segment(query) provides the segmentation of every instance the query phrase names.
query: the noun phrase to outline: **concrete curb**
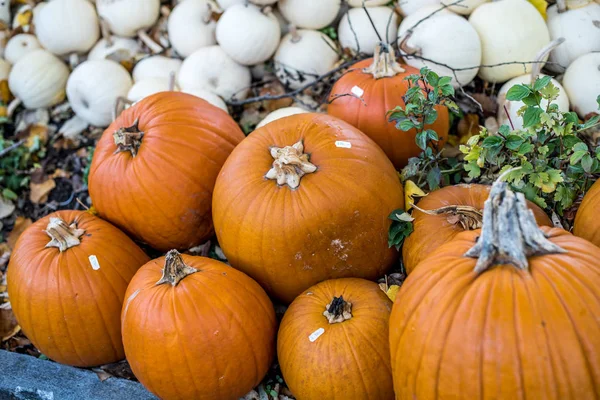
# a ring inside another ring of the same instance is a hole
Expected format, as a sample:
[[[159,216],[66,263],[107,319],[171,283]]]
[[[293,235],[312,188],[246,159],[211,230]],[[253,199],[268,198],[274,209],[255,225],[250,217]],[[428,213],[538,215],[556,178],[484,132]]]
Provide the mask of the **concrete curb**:
[[[87,370],[71,367],[25,355],[0,350],[0,400],[156,400],[157,398],[147,391],[139,383],[118,378],[110,378],[102,382],[94,372]]]

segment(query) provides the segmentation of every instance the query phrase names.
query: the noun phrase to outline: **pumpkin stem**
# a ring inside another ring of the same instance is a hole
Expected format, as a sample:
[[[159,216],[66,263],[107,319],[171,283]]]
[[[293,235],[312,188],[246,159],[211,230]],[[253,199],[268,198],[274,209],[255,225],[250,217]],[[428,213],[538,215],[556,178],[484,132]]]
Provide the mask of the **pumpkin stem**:
[[[372,74],[375,79],[378,79],[386,77],[393,77],[400,73],[406,72],[396,60],[395,52],[393,46],[382,42],[380,42],[376,47],[374,51],[373,62],[368,68],[362,69],[364,73]]]
[[[137,154],[141,145],[144,132],[139,131],[138,125],[139,123],[139,119],[136,119],[132,126],[128,127],[123,127],[114,132],[113,135],[114,142],[117,147],[115,154],[127,151],[131,152],[131,153],[134,158]]]
[[[326,306],[326,309],[323,314],[327,319],[330,324],[339,323],[343,322],[352,318],[352,304],[344,300],[343,296],[337,297],[334,296],[332,302]]]
[[[425,214],[434,216],[439,215],[446,215],[448,222],[455,225],[459,223],[463,230],[473,230],[482,228],[483,216],[482,211],[472,206],[467,206],[451,205],[432,210],[424,210],[413,204],[413,208]]]
[[[309,162],[309,155],[304,153],[304,149],[302,139],[300,141],[291,146],[287,146],[282,148],[275,147],[271,147],[270,152],[274,160],[272,167],[265,176],[265,178],[277,181],[277,184],[281,186],[287,184],[291,189],[295,189],[300,185],[300,180],[305,174],[315,172],[318,167]]]
[[[515,193],[509,189],[506,182],[501,181],[505,173],[493,184],[489,197],[484,204],[482,233],[477,242],[464,256],[478,259],[474,272],[479,273],[484,272],[495,265],[504,264],[513,264],[517,269],[528,270],[528,257],[550,254],[565,253],[565,250],[548,240],[547,235],[538,227],[533,213],[527,206],[526,199],[522,193]]]
[[[197,269],[189,266],[185,264],[180,254],[177,250],[171,250],[166,254],[165,265],[163,269],[163,274],[160,280],[155,285],[157,286],[165,283],[169,283],[174,287],[183,279],[187,276],[200,271]]]
[[[72,247],[79,245],[81,242],[80,238],[85,232],[85,230],[76,228],[78,223],[74,222],[70,225],[60,218],[51,217],[45,231],[52,240],[45,246],[46,248],[53,247],[57,247],[62,252]]]

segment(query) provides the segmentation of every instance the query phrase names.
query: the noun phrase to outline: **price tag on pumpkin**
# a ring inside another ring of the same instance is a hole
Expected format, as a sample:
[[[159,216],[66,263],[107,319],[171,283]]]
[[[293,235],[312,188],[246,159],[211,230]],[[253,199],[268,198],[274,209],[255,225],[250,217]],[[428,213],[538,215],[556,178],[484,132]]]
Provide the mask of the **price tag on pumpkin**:
[[[309,336],[309,340],[310,342],[314,342],[326,331],[322,328],[320,328],[315,331]]]

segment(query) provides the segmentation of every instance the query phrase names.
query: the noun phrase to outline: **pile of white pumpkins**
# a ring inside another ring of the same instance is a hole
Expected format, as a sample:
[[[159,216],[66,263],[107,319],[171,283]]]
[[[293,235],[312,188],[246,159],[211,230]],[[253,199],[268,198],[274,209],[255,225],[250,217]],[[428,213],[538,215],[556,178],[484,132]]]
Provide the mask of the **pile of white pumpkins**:
[[[77,125],[105,127],[112,122],[116,100],[122,97],[134,102],[159,91],[178,90],[196,95],[227,111],[226,100],[246,98],[253,79],[260,80],[268,69],[264,66],[273,58],[276,77],[290,89],[299,89],[339,65],[342,52],[370,54],[380,40],[399,44],[406,62],[415,67],[428,66],[441,75],[452,76],[455,87],[468,85],[477,75],[491,83],[506,83],[500,91],[499,123],[507,122],[502,95],[515,83],[527,82],[549,56],[548,68],[564,75],[561,83],[553,82],[563,91],[558,104],[565,111],[571,108],[582,117],[597,110],[596,98],[600,89],[600,0],[561,0],[549,8],[546,21],[528,0],[398,0],[395,9],[387,5],[389,0],[253,0],[182,0],[166,7],[158,0],[48,0],[34,5],[23,5],[11,19],[9,1],[2,2],[0,16],[7,26],[18,27],[27,11],[33,14],[30,32],[12,36],[5,44],[0,62],[0,80],[8,79],[11,94],[28,109],[46,108],[64,102],[65,94],[76,116]],[[162,14],[168,43],[158,43],[148,36],[148,30],[157,24]],[[339,44],[319,30],[329,26],[337,27]],[[266,121],[305,110],[291,107],[268,117]],[[119,61],[136,60],[132,75]],[[517,106],[509,109],[509,114],[516,114]],[[542,63],[512,63],[536,60]],[[448,7],[440,10],[440,3]]]

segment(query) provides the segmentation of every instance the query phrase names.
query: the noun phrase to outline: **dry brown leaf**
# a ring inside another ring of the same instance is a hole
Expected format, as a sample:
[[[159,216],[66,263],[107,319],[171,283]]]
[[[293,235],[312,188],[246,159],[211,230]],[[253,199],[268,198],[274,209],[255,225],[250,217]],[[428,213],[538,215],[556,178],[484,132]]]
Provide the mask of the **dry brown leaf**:
[[[57,168],[51,176],[53,178],[67,178],[67,179],[71,177],[71,173],[67,171],[65,171],[59,168],[58,170]]]
[[[36,183],[30,182],[30,201],[35,204],[45,203],[47,201],[49,193],[53,190],[56,186],[55,180],[51,178],[41,183]]]
[[[457,128],[459,139],[460,137],[459,144],[466,144],[469,138],[475,135],[479,134],[480,130],[479,117],[477,114],[466,114],[464,118],[460,120]]]
[[[472,95],[475,100],[480,103],[486,115],[495,115],[497,108],[497,102],[495,98],[487,95],[483,93],[476,93]]]
[[[0,98],[4,104],[9,104],[12,98],[11,93],[9,89],[8,82],[7,80],[4,80],[0,81]],[[6,116],[6,107],[4,107],[4,114],[1,116]]]
[[[284,87],[281,83],[277,81],[273,81],[265,85],[260,90],[258,94],[260,96],[271,95],[275,95],[273,96],[284,94],[286,91]],[[288,107],[293,103],[293,98],[282,98],[284,99],[272,100],[267,100],[263,101],[263,106],[267,112],[271,112],[281,108]]]
[[[40,125],[32,125],[29,129],[27,139],[25,145],[30,148],[35,144],[36,138],[41,143],[45,143],[48,139],[48,127]]]
[[[111,374],[99,368],[92,368],[92,371],[96,373],[101,382],[103,382],[112,377],[114,376]]]
[[[8,340],[17,334],[21,330],[17,322],[9,302],[4,304],[0,305],[0,343]]]
[[[32,219],[26,218],[20,216],[16,218],[14,226],[12,230],[8,235],[7,242],[10,249],[14,249],[14,247],[18,239],[22,232],[32,224]]]

